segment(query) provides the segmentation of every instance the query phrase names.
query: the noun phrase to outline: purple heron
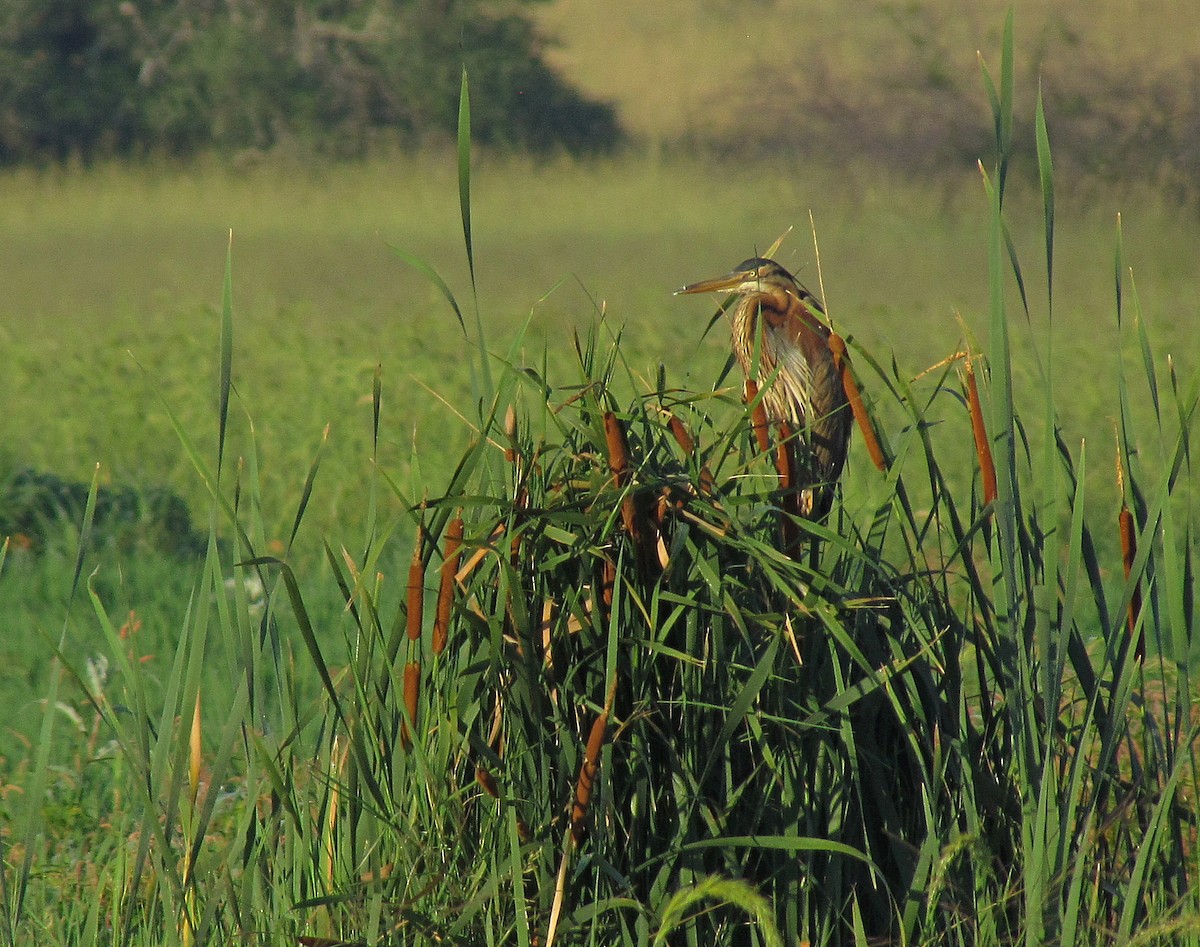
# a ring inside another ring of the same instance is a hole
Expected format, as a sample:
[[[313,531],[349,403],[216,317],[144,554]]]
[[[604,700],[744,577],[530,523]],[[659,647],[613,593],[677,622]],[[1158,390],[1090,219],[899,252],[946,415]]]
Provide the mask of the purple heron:
[[[831,508],[834,491],[846,458],[853,417],[829,341],[830,330],[815,313],[825,313],[819,301],[785,269],[773,260],[757,257],[746,260],[725,276],[693,283],[677,291],[678,295],[726,291],[740,296],[732,320],[732,349],[747,379],[762,387],[762,404],[768,421],[780,429],[799,499],[796,512],[809,519],[822,520]]]

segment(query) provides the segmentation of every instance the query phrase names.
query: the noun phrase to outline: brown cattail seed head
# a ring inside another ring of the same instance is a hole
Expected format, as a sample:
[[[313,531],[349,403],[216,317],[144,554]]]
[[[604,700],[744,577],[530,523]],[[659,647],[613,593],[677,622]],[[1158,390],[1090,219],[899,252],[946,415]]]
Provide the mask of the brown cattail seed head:
[[[859,427],[873,464],[881,471],[887,472],[887,463],[872,421],[866,409],[854,376],[851,370],[844,340],[836,333],[831,333],[828,342],[841,378],[843,389]]]
[[[974,441],[981,472],[985,505],[992,503],[997,497],[997,487],[996,472],[984,421],[976,378],[969,355],[966,364],[966,374],[968,393],[968,402]]]
[[[447,643],[456,576],[461,562],[461,547],[464,531],[462,516],[458,514],[447,526],[441,571],[432,642],[432,650],[435,655],[443,653]]]
[[[418,706],[420,686],[420,666],[418,662],[412,661],[405,664],[403,675],[403,694],[404,704],[415,729],[417,725]],[[408,729],[407,722],[402,722],[400,733],[401,744],[406,750],[411,749],[412,739]]]
[[[419,529],[417,535],[410,567],[407,592],[407,636],[412,641],[419,641],[423,620],[424,576],[425,566],[422,558],[423,530]]]

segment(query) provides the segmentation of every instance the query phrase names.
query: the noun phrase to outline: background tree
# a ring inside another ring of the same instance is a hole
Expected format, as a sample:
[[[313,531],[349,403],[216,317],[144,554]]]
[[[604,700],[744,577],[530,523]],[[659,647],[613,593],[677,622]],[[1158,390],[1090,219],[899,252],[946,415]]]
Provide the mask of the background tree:
[[[564,82],[543,60],[544,42],[521,12],[519,3],[489,3],[484,0],[294,0],[14,0],[0,16],[0,161],[139,153],[189,154],[208,147],[267,149],[290,143],[337,155],[361,155],[380,140],[410,145],[454,132],[461,68],[469,66],[477,93],[473,106],[475,137],[484,143],[543,151],[562,148],[574,152],[612,149],[622,136],[611,106],[588,99]]]
[[[118,12],[113,4],[79,2],[75,0],[13,0],[0,15],[0,160],[10,161],[35,154],[61,159],[74,152],[88,157],[100,148],[127,149],[137,136],[139,123],[133,100],[136,79],[128,49],[123,46]]]

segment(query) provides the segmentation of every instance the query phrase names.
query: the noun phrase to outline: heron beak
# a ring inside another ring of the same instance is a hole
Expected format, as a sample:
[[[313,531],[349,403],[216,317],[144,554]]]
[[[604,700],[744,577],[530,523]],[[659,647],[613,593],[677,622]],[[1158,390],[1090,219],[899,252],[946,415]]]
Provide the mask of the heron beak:
[[[754,276],[753,271],[744,271],[738,270],[720,277],[706,280],[690,284],[676,291],[674,295],[704,293],[724,291],[732,291]]]

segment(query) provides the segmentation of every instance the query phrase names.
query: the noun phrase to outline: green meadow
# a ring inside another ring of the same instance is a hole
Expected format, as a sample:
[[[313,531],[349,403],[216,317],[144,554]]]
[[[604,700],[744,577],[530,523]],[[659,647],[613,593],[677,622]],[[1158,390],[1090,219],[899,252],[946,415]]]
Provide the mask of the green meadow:
[[[1193,703],[1196,479],[1190,455],[1200,375],[1194,345],[1200,215],[1158,182],[1108,179],[1050,163],[1055,134],[1012,101],[1012,38],[995,33],[1004,52],[979,88],[997,131],[986,152],[930,177],[863,160],[717,152],[681,146],[679,124],[711,100],[702,90],[625,109],[638,142],[610,160],[533,159],[452,148],[333,166],[291,156],[18,170],[0,174],[3,474],[39,470],[81,484],[86,506],[37,537],[11,536],[0,561],[4,727],[0,737],[0,944],[853,944],[1191,944],[1200,942]],[[876,470],[857,431],[837,510],[826,525],[801,525],[811,556],[783,556],[775,468],[756,448],[715,301],[671,296],[784,237],[775,256],[821,296],[848,349],[888,469]],[[185,500],[199,544],[183,556],[102,520],[101,499],[127,486],[139,497],[166,489]],[[564,2],[543,11],[585,86],[600,70],[566,26],[588,31],[588,9]],[[735,5],[717,4],[674,57],[716,54]],[[613,51],[624,82],[649,58],[635,40]],[[920,7],[871,10],[898,37]],[[973,423],[967,358],[983,395]],[[670,140],[648,134],[656,109]]]
[[[232,231],[237,393],[252,412],[274,516],[301,483],[327,423],[328,491],[317,491],[311,515],[322,530],[358,508],[369,469],[370,391],[377,366],[384,382],[383,462],[406,480],[415,459],[436,478],[463,444],[455,414],[470,406],[466,356],[471,344],[441,292],[391,249],[414,253],[442,274],[472,321],[476,304],[466,268],[452,154],[313,170],[285,165],[236,172],[218,165],[8,173],[0,183],[4,232],[9,235],[3,333],[10,366],[0,383],[10,414],[6,449],[14,460],[86,480],[98,462],[105,477],[142,486],[167,483],[198,504],[204,497],[167,423],[164,399],[203,443],[212,441],[218,307],[226,245]],[[472,184],[477,306],[490,340],[502,348],[527,321],[525,358],[568,358],[571,334],[600,319],[636,371],[649,379],[664,364],[680,385],[711,386],[728,352],[724,325],[705,333],[711,309],[670,294],[686,282],[723,271],[790,231],[779,256],[809,287],[823,288],[837,328],[874,352],[891,353],[914,376],[986,335],[985,196],[974,168],[935,184],[890,177],[873,170],[630,158],[591,165],[482,158]],[[1107,378],[1125,344],[1117,333],[1113,271],[1117,215],[1156,351],[1186,357],[1194,313],[1197,215],[1140,189],[1111,192],[1083,182],[1086,199],[1073,198],[1070,181],[1060,181],[1054,359],[1072,381],[1059,407],[1065,434],[1109,440],[1116,407]],[[1041,227],[1034,189],[1024,180],[1014,193],[1013,238],[1029,245]],[[1051,332],[1035,303],[1017,338],[1029,346]],[[1040,259],[1029,253],[1025,279],[1038,280]]]

